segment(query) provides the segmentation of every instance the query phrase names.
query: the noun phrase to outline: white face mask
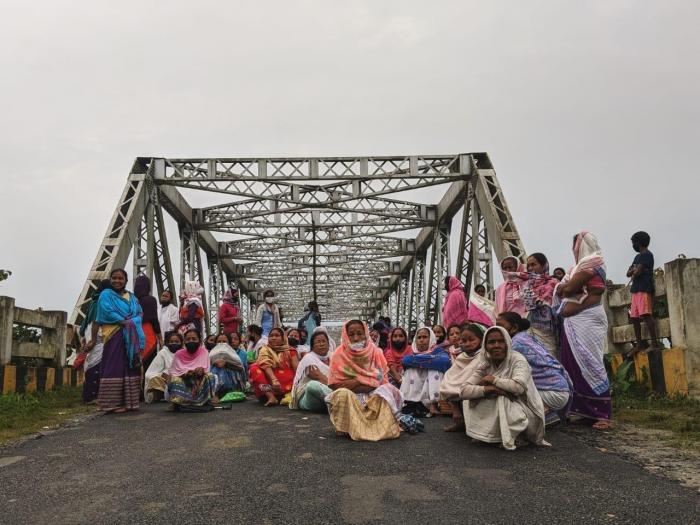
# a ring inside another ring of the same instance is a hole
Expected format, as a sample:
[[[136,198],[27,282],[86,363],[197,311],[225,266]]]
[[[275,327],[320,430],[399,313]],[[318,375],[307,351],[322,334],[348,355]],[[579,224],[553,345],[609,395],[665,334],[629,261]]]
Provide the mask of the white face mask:
[[[365,341],[358,341],[360,342],[352,343],[351,342],[350,349],[354,351],[358,351],[364,349],[365,345]]]
[[[265,300],[267,304],[273,304],[275,299],[273,298],[275,297],[266,297]]]

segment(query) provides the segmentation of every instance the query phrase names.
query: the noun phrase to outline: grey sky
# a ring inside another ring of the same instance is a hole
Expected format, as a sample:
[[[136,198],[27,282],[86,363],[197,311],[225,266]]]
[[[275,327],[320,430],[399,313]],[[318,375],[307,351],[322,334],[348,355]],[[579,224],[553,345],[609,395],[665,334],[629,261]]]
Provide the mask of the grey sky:
[[[0,2],[0,157],[3,167],[0,213],[0,267],[15,272],[0,293],[17,297],[18,305],[71,310],[136,156],[301,156],[489,152],[528,251],[545,251],[554,265],[570,266],[571,235],[584,228],[596,233],[607,256],[611,277],[620,282],[633,255],[627,239],[637,229],[647,229],[658,264],[681,254],[700,256],[697,207],[700,123],[699,3],[691,1],[637,2],[628,1],[394,2],[283,1],[279,2],[78,2]]]

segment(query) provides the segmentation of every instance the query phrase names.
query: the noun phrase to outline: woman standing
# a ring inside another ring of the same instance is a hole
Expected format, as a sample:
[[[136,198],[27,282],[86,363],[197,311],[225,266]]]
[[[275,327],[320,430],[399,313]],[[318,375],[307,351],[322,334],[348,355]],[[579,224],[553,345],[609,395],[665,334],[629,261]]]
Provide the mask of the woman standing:
[[[555,317],[552,310],[553,294],[556,287],[559,283],[557,279],[549,275],[549,263],[545,255],[541,253],[532,253],[527,260],[527,270],[526,279],[523,283],[523,300],[531,327],[529,332],[538,339],[552,356],[556,358],[558,354],[557,347],[557,340],[555,328]]]
[[[137,298],[142,309],[143,314],[142,319],[142,327],[145,338],[145,346],[141,354],[142,366],[146,371],[154,358],[159,348],[163,346],[163,340],[160,327],[158,313],[158,304],[156,298],[150,295],[151,287],[151,283],[149,278],[143,274],[136,277],[134,285],[134,294]]]
[[[84,377],[83,392],[82,396],[85,403],[92,403],[97,399],[99,390],[100,376],[100,368],[103,350],[103,343],[98,323],[96,322],[97,308],[100,294],[111,286],[110,280],[106,279],[101,281],[98,287],[93,294],[91,303],[89,307],[88,312],[81,325],[79,332],[84,339],[83,349],[87,354],[83,367],[84,371]]]
[[[146,343],[141,324],[142,316],[141,307],[135,295],[125,290],[128,279],[126,271],[122,269],[114,269],[110,275],[111,288],[103,291],[99,296],[96,322],[100,325],[104,342],[100,373],[100,387],[97,401],[100,409],[107,412],[121,413],[139,408],[141,358],[140,353]]]
[[[504,282],[496,289],[496,313],[501,313],[507,311],[512,311],[517,313],[522,316],[526,316],[526,311],[524,303],[521,275],[525,271],[525,267],[519,259],[513,256],[507,256],[501,263],[502,274]]]
[[[447,290],[442,309],[442,321],[445,327],[449,327],[453,325],[461,325],[468,320],[469,309],[465,295],[464,287],[458,278],[454,276],[448,276],[445,280],[445,289]]]
[[[203,325],[204,311],[202,296],[204,290],[198,281],[187,281],[180,297],[181,301],[180,314],[180,323],[177,330],[183,335],[189,330],[193,329],[198,331],[202,339],[204,335]]]
[[[218,311],[218,321],[221,328],[222,332],[228,335],[234,333],[238,334],[242,320],[239,304],[238,290],[232,286],[225,291],[222,303]]]
[[[282,326],[279,308],[275,302],[275,295],[273,290],[266,290],[263,295],[264,301],[257,309],[255,324],[261,327],[263,337],[267,337],[270,332],[273,328],[281,328]]]
[[[554,295],[554,306],[562,319],[560,337],[560,361],[568,373],[573,385],[573,398],[570,413],[594,421],[593,428],[600,430],[609,429],[612,409],[609,382],[603,358],[608,326],[607,317],[602,304],[602,296],[605,291],[606,267],[597,239],[593,234],[584,231],[574,236],[573,251],[576,264],[563,279],[556,289]]]

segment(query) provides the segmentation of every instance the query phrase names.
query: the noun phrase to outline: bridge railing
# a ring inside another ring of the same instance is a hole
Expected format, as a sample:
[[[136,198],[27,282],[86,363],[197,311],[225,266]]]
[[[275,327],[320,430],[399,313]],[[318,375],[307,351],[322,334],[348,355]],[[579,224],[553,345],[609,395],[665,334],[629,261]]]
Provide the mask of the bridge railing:
[[[67,313],[62,311],[54,311],[32,310],[15,306],[15,298],[0,295],[0,366],[8,364],[15,358],[28,358],[50,360],[54,366],[63,367],[66,361],[67,320]],[[28,341],[15,338],[14,325],[18,325],[41,330],[40,336],[37,341]]]
[[[655,286],[654,310],[658,337],[669,341],[671,348],[659,353],[642,354],[636,358],[637,376],[641,376],[641,368],[646,366],[654,390],[668,392],[685,392],[694,397],[700,397],[700,259],[679,258],[664,264],[663,272],[655,271]],[[611,353],[621,355],[627,351],[635,340],[634,328],[629,317],[631,298],[630,285],[610,285],[606,297],[606,306],[609,323],[608,348]],[[643,338],[649,338],[646,326],[642,325]],[[617,363],[623,361],[619,356]]]

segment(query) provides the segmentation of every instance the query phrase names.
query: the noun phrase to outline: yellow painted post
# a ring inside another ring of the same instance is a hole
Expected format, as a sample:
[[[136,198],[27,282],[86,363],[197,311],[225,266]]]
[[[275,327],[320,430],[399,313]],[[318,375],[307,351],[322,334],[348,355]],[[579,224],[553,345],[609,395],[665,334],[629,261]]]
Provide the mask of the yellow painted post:
[[[2,393],[5,394],[14,393],[16,389],[16,366],[10,365],[5,365],[4,370],[4,378],[2,388]]]
[[[46,372],[46,374],[45,391],[49,391],[54,389],[55,381],[55,369],[53,368],[48,368]]]
[[[663,351],[663,360],[664,376],[667,394],[677,394],[688,395],[688,389],[685,365],[685,352],[684,348],[674,347]]]
[[[25,392],[27,393],[36,392],[37,388],[37,371],[36,367],[27,367],[27,373],[25,387]]]

